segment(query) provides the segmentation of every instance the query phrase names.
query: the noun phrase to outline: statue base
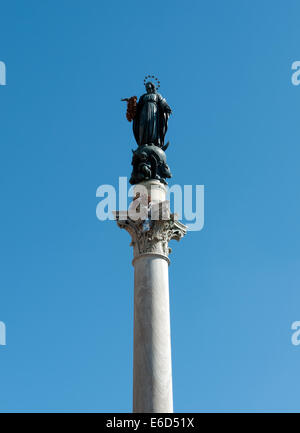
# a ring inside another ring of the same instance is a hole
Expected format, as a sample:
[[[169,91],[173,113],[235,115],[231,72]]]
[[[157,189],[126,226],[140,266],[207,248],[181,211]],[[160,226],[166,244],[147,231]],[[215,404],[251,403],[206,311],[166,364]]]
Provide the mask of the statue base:
[[[131,176],[129,182],[133,185],[150,179],[157,180],[167,185],[166,179],[172,177],[169,167],[166,162],[166,155],[163,149],[153,144],[145,144],[138,147],[133,153],[132,164],[133,168]]]

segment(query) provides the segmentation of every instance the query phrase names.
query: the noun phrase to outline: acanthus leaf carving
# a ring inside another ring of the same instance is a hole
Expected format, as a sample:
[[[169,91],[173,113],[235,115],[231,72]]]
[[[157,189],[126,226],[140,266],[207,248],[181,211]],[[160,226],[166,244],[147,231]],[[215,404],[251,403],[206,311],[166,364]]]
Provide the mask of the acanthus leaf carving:
[[[144,254],[148,254],[150,253],[162,255],[167,257],[171,251],[168,245],[170,240],[174,239],[178,241],[186,234],[187,230],[186,226],[176,219],[176,215],[170,214],[168,219],[149,220],[145,226],[145,220],[137,219],[139,220],[134,220],[129,217],[127,212],[117,212],[115,214],[118,226],[126,230],[131,235],[131,244],[134,250],[134,258]]]

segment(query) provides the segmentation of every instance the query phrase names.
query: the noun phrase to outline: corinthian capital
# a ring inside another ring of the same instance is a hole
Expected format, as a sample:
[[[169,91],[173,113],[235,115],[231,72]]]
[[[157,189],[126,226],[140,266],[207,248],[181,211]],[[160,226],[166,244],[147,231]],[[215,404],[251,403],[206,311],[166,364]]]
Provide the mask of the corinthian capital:
[[[131,246],[133,246],[134,254],[134,259],[142,255],[151,254],[162,256],[168,260],[168,257],[171,250],[168,245],[169,242],[172,238],[178,241],[187,233],[187,227],[176,219],[176,215],[156,209],[151,215],[149,213],[149,219],[132,219],[127,212],[118,211],[114,213],[119,227],[124,229],[131,235]],[[160,203],[160,209],[163,209],[163,203]],[[152,215],[155,219],[151,218]]]

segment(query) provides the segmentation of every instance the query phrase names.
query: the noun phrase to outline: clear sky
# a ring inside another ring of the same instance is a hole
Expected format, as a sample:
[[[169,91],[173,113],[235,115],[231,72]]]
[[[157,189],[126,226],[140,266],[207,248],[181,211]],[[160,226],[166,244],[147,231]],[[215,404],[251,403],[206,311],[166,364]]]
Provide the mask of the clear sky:
[[[168,139],[171,143],[166,155],[173,174],[170,184],[205,184],[205,225],[202,231],[189,233],[179,245],[173,240],[170,273],[174,406],[176,412],[253,411],[300,411],[300,346],[291,345],[291,323],[300,319],[299,178],[300,88],[291,84],[291,64],[300,59],[300,4],[297,0],[157,1],[110,1],[82,0],[38,1],[1,1],[0,14],[0,58],[7,66],[7,86],[0,86],[0,159],[1,228],[0,319],[7,325],[7,346],[0,346],[0,411],[111,412],[130,412],[132,408],[133,272],[129,235],[112,221],[100,222],[95,216],[97,187],[102,184],[118,185],[118,176],[130,176],[131,149],[136,146],[120,98],[142,94],[144,74],[157,74],[161,82],[161,91],[174,111],[169,123]]]

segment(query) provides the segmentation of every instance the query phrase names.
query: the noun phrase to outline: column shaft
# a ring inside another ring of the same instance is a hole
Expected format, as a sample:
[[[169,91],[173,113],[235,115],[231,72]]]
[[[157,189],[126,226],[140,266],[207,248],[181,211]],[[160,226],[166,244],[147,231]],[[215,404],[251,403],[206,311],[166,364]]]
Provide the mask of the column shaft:
[[[171,353],[169,286],[168,269],[170,248],[168,244],[171,239],[180,240],[186,233],[186,227],[176,219],[175,215],[170,213],[169,204],[166,200],[166,186],[156,180],[149,180],[136,185],[134,198],[143,198],[143,207],[149,203],[147,213],[151,207],[151,225],[149,221],[149,216],[134,218],[130,212],[115,211],[115,214],[119,227],[127,230],[131,237],[134,255],[134,332],[133,387],[133,412],[144,413],[173,413],[172,378]],[[148,225],[143,225],[147,217]]]
[[[133,412],[157,413],[162,412],[168,413],[173,412],[172,379],[170,323],[169,296],[168,263],[167,259],[154,254],[147,254],[137,258],[134,263],[135,270],[134,285],[134,346],[133,389]]]

